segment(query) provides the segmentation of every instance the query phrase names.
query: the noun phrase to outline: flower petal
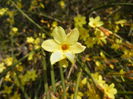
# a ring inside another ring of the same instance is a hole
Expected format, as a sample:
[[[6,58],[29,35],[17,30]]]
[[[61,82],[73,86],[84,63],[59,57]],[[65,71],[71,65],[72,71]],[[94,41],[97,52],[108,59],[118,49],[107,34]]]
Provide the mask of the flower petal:
[[[89,22],[91,22],[95,20],[93,19],[95,18],[91,17],[89,18]]]
[[[52,54],[50,58],[50,61],[52,65],[61,60],[65,58],[65,57],[61,51],[57,51],[53,53]]]
[[[66,34],[63,28],[61,27],[55,27],[55,28],[52,33],[52,37],[53,36],[55,41],[60,44],[60,43],[64,41],[66,37]]]
[[[77,42],[77,43],[71,46],[70,45],[69,52],[70,50],[73,54],[77,53],[80,53],[84,51],[86,47]]]
[[[76,63],[75,62],[75,55],[69,52],[64,53],[65,55],[72,64]]]
[[[74,29],[68,34],[66,39],[66,43],[71,44],[71,45],[77,42],[79,37],[79,32],[77,28]]]
[[[51,52],[53,52],[57,50],[59,50],[59,45],[52,39],[47,40],[43,41],[42,45],[40,46],[45,50]]]
[[[100,16],[97,16],[95,19],[95,21],[100,21]]]

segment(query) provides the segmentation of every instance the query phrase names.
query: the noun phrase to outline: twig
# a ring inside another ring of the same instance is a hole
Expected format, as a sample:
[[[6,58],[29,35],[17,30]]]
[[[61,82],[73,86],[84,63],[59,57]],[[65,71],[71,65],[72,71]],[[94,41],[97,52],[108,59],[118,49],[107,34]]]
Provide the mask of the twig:
[[[133,3],[111,3],[113,4],[108,4],[104,5],[94,8],[93,8],[87,13],[89,14],[93,12],[94,11],[99,10],[104,8],[108,8],[114,6],[133,6]]]
[[[24,11],[19,8],[14,2],[15,1],[10,0],[11,2],[21,14],[25,17],[32,23],[39,29],[46,33],[48,32],[42,28],[44,27],[42,27],[31,18],[25,13],[24,12]],[[45,28],[47,28],[46,26]]]

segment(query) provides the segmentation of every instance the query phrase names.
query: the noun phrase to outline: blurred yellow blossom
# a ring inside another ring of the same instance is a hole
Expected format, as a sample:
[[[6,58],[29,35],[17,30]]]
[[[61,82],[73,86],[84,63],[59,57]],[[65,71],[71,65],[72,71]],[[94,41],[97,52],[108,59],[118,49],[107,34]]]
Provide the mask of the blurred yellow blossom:
[[[117,93],[117,89],[115,87],[114,89],[114,84],[113,83],[109,85],[105,84],[104,88],[105,98],[106,96],[110,98],[108,99],[115,99],[115,94]]]
[[[101,57],[105,59],[106,57],[103,51],[101,51],[100,54]]]
[[[33,82],[36,78],[37,77],[36,70],[30,70],[32,71],[27,71],[26,76],[30,78],[29,79],[33,80]]]
[[[55,21],[53,22],[52,23],[52,27],[56,28],[54,27],[58,26],[58,23],[59,22]]]
[[[82,92],[78,92],[76,98],[77,99],[82,99],[83,93]],[[71,99],[75,99],[74,96],[74,94],[72,94],[71,97]]]
[[[36,44],[37,45],[34,45],[35,50],[36,49],[39,49],[41,46]]]
[[[100,16],[95,17],[97,18],[90,17],[89,19],[89,23],[87,24],[91,27],[95,28],[99,27],[103,25],[103,23],[100,19]]]
[[[64,67],[64,68],[68,67],[68,61],[65,59],[64,59],[59,62],[60,66]]]
[[[12,27],[10,33],[10,35],[14,36],[15,35],[18,33],[18,28],[16,27]]]
[[[87,91],[88,99],[101,99],[100,95],[98,93],[96,89],[95,91],[95,87],[92,85],[88,83],[87,84],[88,90]]]
[[[91,74],[94,79],[95,82],[97,86],[103,89],[104,87],[105,82],[102,77],[102,76],[97,73],[93,73]]]
[[[86,41],[89,36],[89,32],[88,34],[89,30],[84,28],[79,28],[80,35],[80,39]]]
[[[100,61],[95,61],[96,66],[100,67],[102,65]]]
[[[5,77],[4,80],[7,81],[11,81],[10,75],[12,74],[9,72],[8,72]]]
[[[8,58],[4,59],[4,63],[8,66],[12,65],[13,63],[13,58],[11,57],[6,57]]]
[[[96,37],[95,38],[97,44],[102,45],[107,43],[106,39],[107,37],[104,33],[97,29],[96,29],[94,33]]]
[[[7,68],[5,67],[3,62],[1,63],[0,64],[0,73],[3,72],[4,68],[5,69]]]
[[[85,42],[85,44],[86,44],[88,48],[92,48],[96,42],[95,38],[93,37],[88,37]],[[91,42],[91,43],[90,44],[90,42]]]
[[[78,16],[74,17],[74,23],[75,27],[82,27],[85,23],[86,25],[86,17],[85,16],[77,15]]]
[[[37,38],[34,40],[34,44],[38,44],[42,41],[41,40],[40,38]]]
[[[0,11],[0,16],[4,15],[8,9],[6,8],[1,8]]]
[[[21,99],[20,96],[21,95],[17,92],[15,92],[13,96],[10,97],[10,99]]]
[[[83,85],[87,84],[87,78],[84,78],[81,82],[82,86]]]
[[[52,52],[52,54],[50,58],[51,63],[52,65],[59,61],[64,59],[67,58],[73,63],[74,63],[75,59],[75,55],[76,53],[80,53],[84,51],[85,50],[85,46],[81,45],[78,41],[77,43],[79,36],[79,32],[77,28],[73,29],[71,32],[66,35],[65,30],[61,27],[56,27],[53,31],[53,33],[52,34],[54,39],[45,40],[42,44],[42,48],[47,51]]]
[[[40,43],[41,43],[41,38],[38,37],[35,39],[33,37],[27,37],[27,40],[26,41],[27,43],[33,44],[32,47],[34,47],[35,49],[39,49],[41,47],[41,44]],[[30,45],[31,46],[31,45]]]
[[[18,28],[17,27],[13,27],[11,30],[16,33],[18,30]]]
[[[127,20],[123,19],[116,21],[115,24],[120,24],[121,26],[122,28],[126,22],[127,24]]]
[[[29,54],[28,59],[29,61],[34,59],[33,58],[33,57],[35,53],[33,52]]]
[[[19,72],[20,70],[20,72],[24,70],[23,66],[21,65],[17,65],[16,67]]]
[[[109,67],[112,69],[114,69],[114,65],[113,64],[109,64]]]
[[[41,39],[39,37],[35,39],[34,42],[34,47],[35,49],[39,49],[41,47],[40,42],[41,44]]]
[[[27,37],[27,38],[26,42],[29,43],[34,43],[34,39],[35,40],[33,37]]]
[[[115,87],[114,89],[114,84],[112,83],[111,85],[105,84],[107,83],[103,80],[102,76],[97,73],[92,73],[94,74],[91,74],[98,88],[100,88],[104,93],[105,97],[109,97],[109,99],[115,99],[115,96],[113,96],[117,93],[117,89]]]
[[[42,33],[41,37],[44,38],[46,38],[45,33]]]
[[[65,8],[65,2],[62,0],[59,2],[59,5],[62,7],[60,8]]]
[[[1,91],[1,93],[10,94],[12,91],[12,86],[8,87],[9,86],[4,86],[4,90]]]
[[[33,47],[35,49],[39,49],[41,46],[41,37],[38,37],[34,39],[33,37],[27,37],[27,38],[26,42],[29,43],[29,47],[32,51]],[[28,60],[32,60],[31,57],[32,56],[31,54],[28,58]],[[39,36],[40,34],[42,37],[42,33],[41,35],[39,32]],[[43,35],[43,37],[44,36],[46,35]]]
[[[24,85],[28,82],[30,81],[34,81],[37,77],[36,70],[32,69],[34,70],[27,71],[26,74],[22,75],[19,75],[19,77],[21,81],[22,85]],[[19,86],[19,84],[17,80],[16,81],[15,83]]]
[[[40,6],[41,8],[45,8],[45,5],[42,3],[40,3]]]

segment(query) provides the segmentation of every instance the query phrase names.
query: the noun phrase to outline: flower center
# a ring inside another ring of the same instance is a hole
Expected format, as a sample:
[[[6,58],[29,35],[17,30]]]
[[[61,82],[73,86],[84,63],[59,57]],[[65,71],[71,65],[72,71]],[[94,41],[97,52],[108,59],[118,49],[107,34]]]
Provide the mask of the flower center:
[[[66,44],[64,44],[61,46],[62,50],[66,50],[70,47]]]

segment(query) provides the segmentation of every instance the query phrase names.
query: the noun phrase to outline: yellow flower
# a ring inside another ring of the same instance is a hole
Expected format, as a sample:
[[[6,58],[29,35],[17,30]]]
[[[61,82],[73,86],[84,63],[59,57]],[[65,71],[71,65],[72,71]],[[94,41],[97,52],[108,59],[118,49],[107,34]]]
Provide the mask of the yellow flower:
[[[35,39],[32,37],[27,37],[27,43],[34,43]]]
[[[0,73],[3,72],[4,68],[5,69],[7,68],[5,67],[3,62],[1,63],[0,64]]]
[[[113,83],[110,85],[106,84],[102,77],[102,76],[97,73],[92,73],[94,74],[91,74],[98,88],[99,87],[104,93],[104,97],[109,97],[106,99],[110,98],[108,99],[115,99],[115,96],[113,96],[117,93],[117,89],[115,87],[114,89],[114,84]]]
[[[11,74],[12,73],[8,72],[5,77],[4,80],[7,81],[11,81],[11,76],[10,78]]]
[[[81,81],[81,85],[83,85],[87,84],[87,78],[85,78]]]
[[[85,23],[86,25],[86,17],[85,16],[77,15],[78,16],[74,17],[74,21],[75,27],[82,27]]]
[[[114,96],[117,92],[116,88],[114,88],[114,84],[113,83],[110,85],[105,84],[104,91],[105,95],[108,97],[110,98],[108,99],[115,99],[115,96]]]
[[[56,27],[53,31],[53,33],[52,34],[54,39],[50,39],[45,41],[43,41],[42,46],[43,49],[49,52],[52,52],[52,54],[50,58],[50,60],[52,65],[59,61],[64,59],[67,58],[73,63],[74,63],[75,54],[78,53],[80,53],[84,51],[85,50],[85,46],[81,45],[78,41],[77,43],[79,36],[79,32],[77,28],[76,30],[76,28],[71,31],[71,32],[66,35],[66,34],[63,28],[61,27]]]
[[[23,66],[21,65],[17,65],[16,67],[19,72],[20,70],[20,72],[24,70]]]
[[[17,27],[13,27],[11,30],[16,33],[17,31],[18,33],[18,28]]]
[[[105,84],[105,82],[102,77],[102,76],[97,73],[92,73],[94,74],[91,74],[94,79],[95,82],[97,86],[103,89]]]
[[[36,38],[34,41],[34,44],[38,44],[36,45],[40,44],[41,40],[40,38]]]
[[[82,92],[78,92],[76,98],[77,99],[82,99],[83,93]],[[74,94],[72,94],[70,98],[71,99],[75,99],[74,96]]]
[[[41,8],[45,8],[45,5],[42,3],[40,3],[40,6]]]
[[[40,38],[36,38],[34,41],[34,47],[35,49],[39,49],[41,46],[40,47],[41,39]]]
[[[15,92],[13,96],[10,97],[10,99],[21,99],[20,96],[21,95],[17,92]]]
[[[59,62],[60,66],[62,66],[64,68],[68,67],[68,61],[65,59],[64,59]]]
[[[4,15],[7,11],[9,9],[5,8],[1,8],[0,11],[0,16]]]
[[[89,36],[88,31],[89,33],[88,29],[82,28],[78,28],[80,33],[80,39],[86,41]]]
[[[4,90],[1,91],[1,93],[10,94],[12,91],[12,86],[7,87],[9,86],[4,86]]]
[[[62,0],[59,2],[59,5],[62,7],[60,8],[65,8],[65,2]]]
[[[122,28],[124,26],[127,21],[128,20],[122,19],[120,20],[115,22],[115,24],[120,24]]]
[[[99,94],[98,94],[97,90],[94,89],[96,89],[95,86],[91,85],[92,84],[87,83],[88,90],[87,91],[88,98],[86,99],[101,99]]]
[[[4,63],[8,66],[11,66],[13,63],[13,58],[11,57],[6,57],[8,58],[4,59]]]
[[[41,46],[36,44],[37,45],[34,45],[35,50],[36,49],[39,49]]]
[[[103,25],[103,23],[100,19],[100,16],[95,17],[97,18],[90,17],[89,20],[89,21],[88,25],[94,28],[99,27]]]
[[[29,54],[28,59],[29,61],[33,60],[34,54],[36,53],[33,52]]]
[[[56,21],[55,20],[52,24],[52,28],[53,26],[54,28],[58,26],[58,22]]]

